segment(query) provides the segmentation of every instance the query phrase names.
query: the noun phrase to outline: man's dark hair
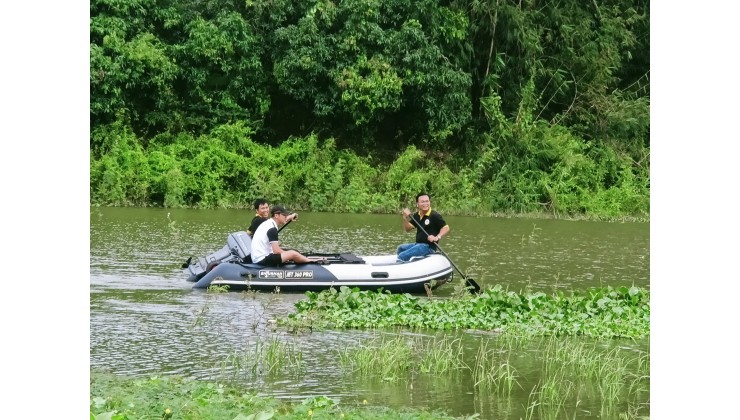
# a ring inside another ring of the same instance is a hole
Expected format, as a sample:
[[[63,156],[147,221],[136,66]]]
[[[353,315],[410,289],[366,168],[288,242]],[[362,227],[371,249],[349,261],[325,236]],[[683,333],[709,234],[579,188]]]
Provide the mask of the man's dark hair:
[[[419,198],[422,196],[429,196],[429,194],[424,192],[420,193],[416,196],[416,202],[418,202]]]
[[[261,205],[263,204],[267,204],[268,202],[269,201],[263,198],[258,198],[260,199],[256,199],[253,204],[255,210],[258,210]]]

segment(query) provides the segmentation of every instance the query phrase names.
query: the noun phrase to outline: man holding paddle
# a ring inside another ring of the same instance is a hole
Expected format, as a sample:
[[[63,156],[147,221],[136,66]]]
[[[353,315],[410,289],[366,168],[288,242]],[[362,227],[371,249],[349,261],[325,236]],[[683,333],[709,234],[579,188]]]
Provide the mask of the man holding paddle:
[[[442,217],[438,212],[431,210],[431,204],[429,194],[422,193],[417,196],[417,204],[418,212],[412,215],[407,207],[402,210],[404,231],[408,232],[414,228],[418,228],[416,235],[416,243],[402,244],[397,249],[397,255],[398,261],[408,261],[415,256],[423,256],[431,253],[436,249],[447,258],[453,266],[464,278],[466,287],[470,293],[476,294],[481,293],[481,289],[477,282],[460,270],[438,244],[438,241],[449,232],[449,227]]]
[[[419,226],[424,228],[416,230],[416,243],[407,243],[399,245],[397,249],[397,259],[400,261],[408,261],[415,256],[424,256],[433,252],[436,248],[436,243],[445,235],[449,232],[450,228],[439,213],[431,209],[431,203],[428,193],[420,193],[416,198],[418,212],[412,214],[408,208],[404,208],[402,212],[403,220],[403,228],[407,233]]]
[[[288,219],[289,215],[294,214],[283,207],[283,206],[277,205],[270,210],[272,217],[260,225],[255,232],[252,243],[252,260],[258,265],[278,267],[290,261],[297,263],[325,263],[326,258],[309,258],[294,250],[285,250],[280,247],[278,233],[280,228],[288,223]]]

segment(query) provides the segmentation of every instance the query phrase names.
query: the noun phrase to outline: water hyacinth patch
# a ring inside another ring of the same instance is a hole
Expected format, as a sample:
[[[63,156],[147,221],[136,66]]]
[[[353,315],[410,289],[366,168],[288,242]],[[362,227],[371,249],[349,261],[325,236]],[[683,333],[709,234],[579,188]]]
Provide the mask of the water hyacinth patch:
[[[296,328],[380,328],[396,326],[450,330],[455,329],[470,329],[503,331],[513,328],[535,335],[550,336],[584,336],[598,338],[630,338],[635,339],[647,337],[650,331],[650,295],[648,290],[637,287],[607,287],[593,288],[584,291],[560,292],[549,295],[541,292],[531,293],[519,293],[505,290],[499,284],[477,295],[463,296],[453,299],[432,299],[404,294],[393,294],[383,291],[373,292],[343,287],[320,292],[306,292],[307,298],[296,303],[296,312],[279,321],[284,324]]]

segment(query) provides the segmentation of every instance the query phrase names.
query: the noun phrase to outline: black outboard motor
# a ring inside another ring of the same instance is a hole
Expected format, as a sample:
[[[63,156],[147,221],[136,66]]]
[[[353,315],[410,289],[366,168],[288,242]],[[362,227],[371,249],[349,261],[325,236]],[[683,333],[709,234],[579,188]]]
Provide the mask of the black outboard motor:
[[[227,236],[227,245],[215,252],[204,257],[198,258],[196,262],[191,262],[194,257],[190,257],[183,265],[184,272],[188,277],[188,281],[195,282],[201,278],[216,265],[226,262],[232,261],[244,263],[251,262],[251,238],[245,231],[240,231],[231,233]]]

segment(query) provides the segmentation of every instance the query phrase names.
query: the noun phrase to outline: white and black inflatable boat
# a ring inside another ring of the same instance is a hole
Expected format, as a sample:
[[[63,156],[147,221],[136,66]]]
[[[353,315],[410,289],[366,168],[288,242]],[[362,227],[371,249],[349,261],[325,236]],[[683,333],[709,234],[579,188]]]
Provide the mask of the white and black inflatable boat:
[[[397,262],[395,254],[371,256],[359,256],[352,253],[321,254],[317,253],[302,253],[308,257],[321,257],[326,259],[320,264],[313,263],[303,264],[286,264],[279,267],[267,267],[252,263],[249,257],[251,250],[251,238],[244,232],[235,232],[228,235],[226,246],[220,250],[193,262],[193,258],[189,258],[182,267],[190,282],[195,282],[193,288],[207,288],[211,286],[226,286],[235,291],[249,290],[272,291],[318,291],[341,286],[356,287],[362,290],[376,290],[381,289],[396,293],[426,293],[451,280],[454,267],[444,255],[435,253],[407,262]]]

